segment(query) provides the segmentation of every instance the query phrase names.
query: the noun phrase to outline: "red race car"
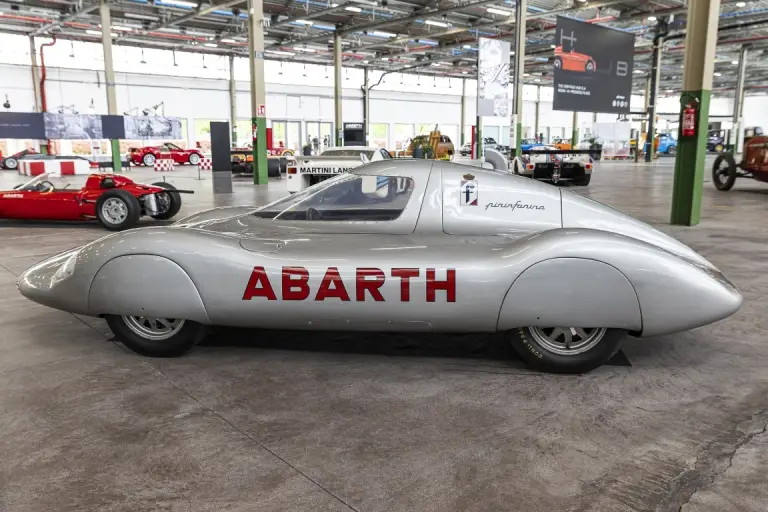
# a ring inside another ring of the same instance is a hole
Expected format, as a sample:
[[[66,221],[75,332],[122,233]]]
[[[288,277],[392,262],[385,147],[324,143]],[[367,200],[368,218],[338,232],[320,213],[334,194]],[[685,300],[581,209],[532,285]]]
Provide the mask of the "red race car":
[[[586,72],[591,73],[596,71],[596,64],[593,58],[589,55],[575,52],[573,50],[569,51],[564,51],[562,46],[557,46],[554,51],[554,67],[557,69],[561,69],[567,71]]]
[[[202,153],[197,149],[183,149],[171,143],[165,143],[160,146],[150,146],[138,148],[129,148],[129,157],[133,164],[140,165],[153,166],[156,160],[160,158],[162,153],[170,156],[176,164],[183,164],[198,165],[203,157]]]
[[[31,149],[26,149],[5,157],[0,152],[0,169],[16,170],[18,167],[18,160],[28,155],[33,155],[37,153]]]
[[[182,203],[180,194],[194,192],[177,189],[169,183],[160,182],[149,185],[139,184],[122,175],[108,174],[89,174],[83,187],[72,187],[72,181],[65,182],[61,176],[44,173],[24,184],[7,191],[0,191],[0,218],[14,219],[70,221],[97,220],[108,230],[117,231],[134,227],[142,216],[148,216],[160,220],[170,219],[178,213]]]

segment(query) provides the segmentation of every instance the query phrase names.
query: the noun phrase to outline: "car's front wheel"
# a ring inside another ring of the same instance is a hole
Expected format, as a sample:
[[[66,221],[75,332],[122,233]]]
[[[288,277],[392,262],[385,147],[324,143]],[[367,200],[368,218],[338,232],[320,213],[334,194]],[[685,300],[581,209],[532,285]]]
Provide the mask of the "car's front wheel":
[[[676,146],[669,146],[667,150],[667,154],[672,155],[672,156],[676,155]]]
[[[199,164],[201,159],[199,154],[195,153],[193,153],[189,155],[189,157],[188,161],[190,165],[197,165]]]
[[[100,223],[107,229],[113,231],[118,231],[132,228],[137,224],[141,215],[141,206],[137,198],[127,191],[118,189],[108,191],[102,194],[96,202],[96,216]]]
[[[568,327],[521,327],[512,332],[511,345],[520,356],[530,365],[543,370],[558,373],[582,373],[590,371],[609,361],[617,353],[627,332],[621,329]]]
[[[107,315],[105,318],[110,329],[117,339],[130,349],[142,355],[153,357],[174,357],[182,355],[202,340],[205,335],[205,328],[202,324],[182,319],[145,317]]]
[[[154,166],[156,159],[155,155],[151,153],[146,153],[142,158],[142,163],[146,166],[151,167],[149,166]]]

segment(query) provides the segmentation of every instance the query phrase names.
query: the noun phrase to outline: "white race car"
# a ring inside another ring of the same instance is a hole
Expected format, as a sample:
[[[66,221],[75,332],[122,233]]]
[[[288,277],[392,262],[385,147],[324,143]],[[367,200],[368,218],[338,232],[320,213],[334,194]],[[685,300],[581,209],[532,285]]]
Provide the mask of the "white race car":
[[[334,176],[348,171],[365,163],[392,158],[386,150],[376,147],[354,146],[348,146],[327,149],[319,156],[295,156],[294,160],[289,161],[287,168],[287,188],[290,193],[299,192],[311,186]]]
[[[516,174],[543,181],[548,181],[556,184],[561,181],[566,181],[583,186],[589,185],[593,168],[593,161],[588,152],[570,154],[568,150],[562,151],[552,146],[541,146],[530,149],[530,152],[515,158],[512,163],[512,170]]]

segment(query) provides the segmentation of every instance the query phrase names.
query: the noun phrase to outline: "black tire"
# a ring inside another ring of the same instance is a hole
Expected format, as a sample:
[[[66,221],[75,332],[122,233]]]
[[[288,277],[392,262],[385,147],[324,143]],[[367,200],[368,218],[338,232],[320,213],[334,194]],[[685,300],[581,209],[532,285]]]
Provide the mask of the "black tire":
[[[667,149],[667,154],[672,155],[672,156],[676,155],[676,146],[669,146]]]
[[[206,334],[205,326],[185,319],[179,331],[167,338],[160,340],[148,338],[140,335],[127,325],[131,320],[121,316],[107,315],[105,319],[110,329],[118,341],[122,342],[127,348],[142,355],[152,357],[177,357],[183,355],[202,340]]]
[[[601,337],[597,340],[595,345],[583,352],[565,355],[554,352],[538,341],[532,330],[536,328],[521,327],[511,332],[510,344],[523,360],[533,367],[545,371],[556,373],[584,373],[592,370],[609,361],[618,351],[627,332],[620,329],[593,329],[596,335],[603,331]]]
[[[182,201],[181,194],[174,192],[177,188],[168,182],[156,182],[151,185],[168,190],[167,195],[170,200],[170,208],[165,212],[154,215],[150,215],[153,219],[160,220],[165,220],[170,219],[177,215],[182,205]]]
[[[4,160],[3,165],[4,168],[10,170],[16,170],[18,166],[18,161],[13,157],[9,157]]]
[[[589,73],[591,73],[595,71],[595,66],[596,68],[594,61],[589,60],[585,66],[585,71]]]
[[[154,166],[156,159],[155,155],[151,153],[146,153],[142,158],[142,164],[148,167]]]
[[[141,207],[138,199],[127,191],[126,190],[110,190],[102,194],[96,202],[96,216],[102,226],[111,231],[119,231],[132,228],[137,224],[141,215]],[[115,201],[120,202],[124,205],[125,213],[123,220],[115,220],[105,213],[104,206],[109,201]]]
[[[590,184],[591,180],[591,174],[587,175],[585,175],[582,179],[575,181],[574,182],[575,185],[580,186],[587,186]]]
[[[554,62],[554,68],[557,69],[562,69],[562,63],[563,65],[562,58],[560,57],[555,57]]]
[[[734,159],[732,153],[721,153],[716,159],[713,165],[712,174],[712,179],[715,186],[718,190],[725,191],[730,190],[733,186],[737,177],[737,167]]]
[[[201,159],[200,155],[196,153],[191,153],[188,159],[188,163],[191,165],[198,165]]]

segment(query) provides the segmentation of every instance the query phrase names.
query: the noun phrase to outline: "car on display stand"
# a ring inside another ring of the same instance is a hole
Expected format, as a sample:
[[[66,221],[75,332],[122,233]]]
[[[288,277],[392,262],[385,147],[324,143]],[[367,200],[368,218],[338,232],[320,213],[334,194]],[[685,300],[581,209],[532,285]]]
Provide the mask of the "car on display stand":
[[[38,303],[72,313],[104,318],[117,339],[140,354],[165,357],[182,355],[205,337],[208,326],[232,326],[264,329],[484,333],[503,333],[524,361],[548,371],[575,373],[588,371],[612,359],[626,335],[644,337],[675,333],[715,322],[735,313],[743,302],[740,293],[709,261],[674,238],[621,212],[561,188],[492,169],[483,169],[440,160],[388,159],[352,169],[298,193],[261,207],[225,207],[198,213],[169,226],[138,229],[112,235],[42,261],[21,274],[17,284],[21,294]]]
[[[657,153],[664,154],[672,155],[676,155],[677,141],[675,137],[670,133],[661,133],[657,136],[658,144],[656,149]]]
[[[43,173],[11,190],[0,191],[0,219],[13,219],[47,221],[83,221],[96,220],[108,230],[117,231],[135,227],[141,216],[148,216],[158,220],[172,219],[180,210],[182,203],[180,194],[194,192],[178,189],[169,183],[160,182],[149,185],[136,183],[124,175],[106,174],[93,174],[63,178],[60,174]],[[76,183],[77,178],[85,179],[81,186]]]
[[[338,174],[346,172],[365,163],[393,159],[387,150],[376,147],[356,146],[345,146],[326,149],[320,156],[296,156],[288,162],[286,174],[288,192],[292,194],[298,192],[330,178]]]
[[[7,156],[3,156],[0,152],[0,169],[10,170],[14,170],[18,169],[19,160],[28,156],[37,154],[36,150],[30,149],[26,149]]]
[[[512,160],[512,171],[518,175],[556,184],[564,182],[579,186],[588,186],[591,181],[591,176],[594,165],[591,150],[561,150],[553,146],[535,146]]]
[[[718,190],[727,191],[733,187],[737,178],[749,178],[768,183],[768,136],[762,135],[755,135],[750,132],[750,137],[745,139],[741,161],[737,163],[733,154],[729,152],[724,152],[718,155],[714,162],[712,172],[712,179],[715,186]]]
[[[172,143],[165,143],[159,146],[148,146],[137,148],[129,148],[129,158],[133,164],[138,165],[153,166],[156,160],[160,158],[165,154],[177,164],[183,164],[198,165],[203,158],[203,155],[199,149],[184,149]]]
[[[544,147],[544,144],[540,143],[537,139],[521,139],[521,149],[522,151],[526,151],[532,149],[536,147]]]

